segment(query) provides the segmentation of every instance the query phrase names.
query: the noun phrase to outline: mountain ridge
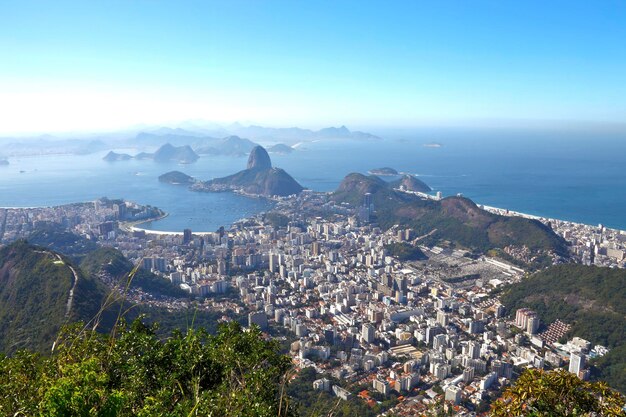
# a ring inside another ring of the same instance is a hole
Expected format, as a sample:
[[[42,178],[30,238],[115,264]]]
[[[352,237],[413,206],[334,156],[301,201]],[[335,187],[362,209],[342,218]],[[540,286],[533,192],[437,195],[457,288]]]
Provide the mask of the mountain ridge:
[[[377,214],[376,219],[380,226],[386,229],[396,224],[412,228],[420,235],[431,234],[429,239],[433,242],[446,241],[474,250],[486,251],[492,249],[503,249],[510,246],[519,248],[526,247],[531,253],[529,261],[548,263],[548,256],[568,256],[567,243],[549,228],[538,221],[517,217],[507,217],[494,214],[481,209],[472,201],[463,197],[447,197],[439,201],[428,199],[423,199],[413,195],[394,190],[391,185],[378,177],[353,173],[346,176],[332,196],[335,201],[351,204],[354,208],[362,204],[364,194],[369,192]]]

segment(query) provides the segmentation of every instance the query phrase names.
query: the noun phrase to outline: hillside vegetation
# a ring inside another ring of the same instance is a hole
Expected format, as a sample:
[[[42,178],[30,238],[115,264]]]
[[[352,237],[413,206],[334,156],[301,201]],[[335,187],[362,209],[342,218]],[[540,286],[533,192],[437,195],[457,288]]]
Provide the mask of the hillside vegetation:
[[[612,386],[626,393],[626,270],[572,264],[554,266],[535,274],[526,279],[503,290],[501,300],[511,313],[522,307],[531,308],[538,313],[543,323],[547,324],[559,319],[572,325],[571,333],[588,340],[595,344],[601,344],[612,349],[610,353],[597,361],[596,376],[607,381]]]
[[[159,340],[153,328],[135,320],[130,327],[122,324],[115,328],[115,333],[105,335],[83,330],[80,325],[64,328],[53,354],[49,357],[23,352],[13,357],[0,357],[0,415],[90,416],[275,416],[294,416],[292,404],[283,392],[284,377],[291,365],[288,357],[278,354],[278,342],[264,340],[256,327],[246,332],[235,321],[222,326],[214,337],[202,330],[172,333],[164,343]]]
[[[39,229],[30,234],[27,239],[29,243],[47,248],[67,256],[75,260],[79,260],[87,254],[98,248],[97,244],[93,241],[68,231],[57,225],[51,225]]]
[[[29,245],[24,241],[18,241],[13,244],[0,249],[0,352],[11,353],[20,348],[28,348],[42,352],[48,351],[62,324],[76,320],[95,317],[102,302],[105,294],[103,286],[81,273],[75,266],[78,278],[76,283],[71,268],[72,264],[70,260],[44,248]],[[72,300],[68,311],[68,303],[71,288],[74,288]]]
[[[461,197],[448,197],[439,201],[422,199],[416,196],[396,191],[387,183],[377,177],[353,173],[346,176],[333,195],[335,201],[347,203],[355,207],[362,204],[365,193],[371,193],[376,215],[375,221],[382,227],[386,229],[396,224],[415,229],[417,235],[423,235],[433,232],[428,239],[432,243],[445,240],[466,248],[483,251],[510,246],[525,247],[536,253],[538,263],[546,259],[538,259],[547,252],[567,257],[568,252],[566,242],[549,228],[539,221],[517,217],[507,217],[493,214],[481,209],[469,199]]]
[[[91,276],[96,276],[104,273],[115,279],[119,283],[125,285],[125,280],[129,273],[133,270],[134,266],[131,262],[127,260],[121,252],[116,249],[108,247],[102,247],[88,254],[82,261],[80,265],[84,272]],[[145,291],[156,295],[160,295],[185,298],[189,295],[167,279],[156,275],[149,271],[139,268],[130,283],[130,288],[140,288]]]
[[[171,309],[141,304],[134,304],[124,299],[124,291],[132,265],[120,252],[110,248],[104,248],[87,255],[80,268],[67,258],[48,249],[32,245],[22,240],[0,249],[0,353],[12,355],[20,348],[48,354],[57,336],[59,329],[63,324],[78,321],[88,323],[89,327],[105,333],[111,330],[121,313],[129,321],[141,316],[146,323],[159,322],[158,336],[164,337],[175,329],[205,328],[210,332],[216,332],[219,319],[225,316],[242,323],[245,317],[234,313],[211,312],[199,308],[191,301],[187,307]],[[155,296],[177,294],[180,290],[167,281],[139,268],[131,283],[130,288],[139,288]],[[121,291],[112,292],[100,279],[102,271],[109,271],[117,281]],[[68,300],[73,287],[71,307],[67,310]],[[77,273],[78,281],[74,280],[72,269]],[[182,292],[183,297],[188,297],[188,293]]]

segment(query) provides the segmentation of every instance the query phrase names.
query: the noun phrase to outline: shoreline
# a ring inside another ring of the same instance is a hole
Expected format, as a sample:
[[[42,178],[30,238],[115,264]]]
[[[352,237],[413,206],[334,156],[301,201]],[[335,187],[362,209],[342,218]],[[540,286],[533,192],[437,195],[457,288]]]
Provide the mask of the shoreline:
[[[569,223],[573,225],[588,227],[597,229],[599,225],[594,225],[568,220],[530,214],[509,209],[491,206],[474,201],[477,206],[488,212],[504,216],[521,217],[541,221],[560,222]],[[165,213],[157,218],[148,219],[135,222],[123,222],[122,224],[129,231],[143,231],[148,234],[163,235],[182,235],[184,232],[172,231],[165,231],[146,229],[138,226],[150,222],[157,221],[169,216],[169,213]],[[72,205],[92,203],[94,201],[82,201],[56,205],[33,206],[27,207],[18,207],[14,206],[8,207],[0,207],[0,210],[18,210],[55,208]],[[281,198],[274,198],[260,195],[250,194],[237,190],[229,190],[228,192],[249,198],[264,199],[275,203],[281,200]],[[626,234],[626,230],[615,228],[602,224],[603,228],[615,231],[621,234]],[[427,198],[437,200],[435,196],[425,193],[420,193],[408,192],[419,195],[423,198]],[[195,232],[191,231],[195,235],[208,235],[214,233],[209,231]],[[244,219],[242,218],[232,223]]]
[[[126,231],[131,232],[145,232],[146,234],[161,235],[181,236],[184,235],[184,232],[172,231],[163,231],[147,229],[138,226],[143,224],[158,221],[163,219],[169,216],[169,213],[165,213],[160,216],[155,218],[147,219],[135,222],[124,222],[120,224],[120,228]],[[217,232],[193,232],[192,230],[192,234],[202,236],[211,235]]]

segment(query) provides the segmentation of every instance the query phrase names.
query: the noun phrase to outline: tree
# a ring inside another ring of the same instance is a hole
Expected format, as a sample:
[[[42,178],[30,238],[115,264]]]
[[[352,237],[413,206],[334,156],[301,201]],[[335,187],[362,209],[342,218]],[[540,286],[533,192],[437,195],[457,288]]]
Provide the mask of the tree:
[[[93,416],[107,417],[122,416],[201,416],[210,415],[265,416],[294,416],[293,406],[284,392],[285,375],[291,366],[289,358],[279,354],[277,341],[266,341],[258,328],[244,330],[236,321],[221,326],[214,337],[203,330],[176,331],[165,341],[160,341],[155,332],[156,326],[147,326],[137,319],[130,326],[122,323],[115,328],[115,336],[88,331],[80,324],[64,328],[59,336],[53,354],[48,357],[22,351],[12,357],[0,356],[0,415]]]
[[[594,416],[626,416],[623,408],[626,404],[621,394],[609,388],[607,384],[600,382],[587,382],[564,370],[547,371],[531,369],[524,372],[513,386],[509,387],[499,399],[491,405],[491,416],[496,417],[531,416],[536,417]]]

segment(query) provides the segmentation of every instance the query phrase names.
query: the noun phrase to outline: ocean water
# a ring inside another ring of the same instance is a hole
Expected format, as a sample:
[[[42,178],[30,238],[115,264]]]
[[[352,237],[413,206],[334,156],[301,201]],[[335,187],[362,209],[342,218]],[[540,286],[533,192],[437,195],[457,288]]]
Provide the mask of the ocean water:
[[[420,129],[416,130],[375,132],[385,138],[380,141],[359,142],[351,140],[305,143],[290,155],[271,155],[274,165],[283,168],[304,186],[319,191],[333,191],[345,175],[351,172],[366,173],[369,169],[388,166],[402,172],[414,173],[435,190],[447,195],[461,193],[479,203],[532,214],[596,225],[601,224],[626,231],[626,134],[601,132],[517,130]],[[156,163],[152,161],[123,161],[108,163],[101,159],[105,153],[79,156],[41,156],[9,160],[11,165],[0,168],[0,206],[44,206],[91,200],[102,196],[119,197],[161,208],[171,214],[166,218],[146,226],[158,230],[179,231],[188,227],[195,231],[211,231],[271,206],[267,201],[247,198],[230,193],[193,193],[184,187],[162,184],[157,181],[158,175],[176,169],[201,179],[208,179],[233,173],[245,167],[246,157],[203,157],[194,164],[186,165]],[[442,145],[438,148],[422,146],[433,141]]]

